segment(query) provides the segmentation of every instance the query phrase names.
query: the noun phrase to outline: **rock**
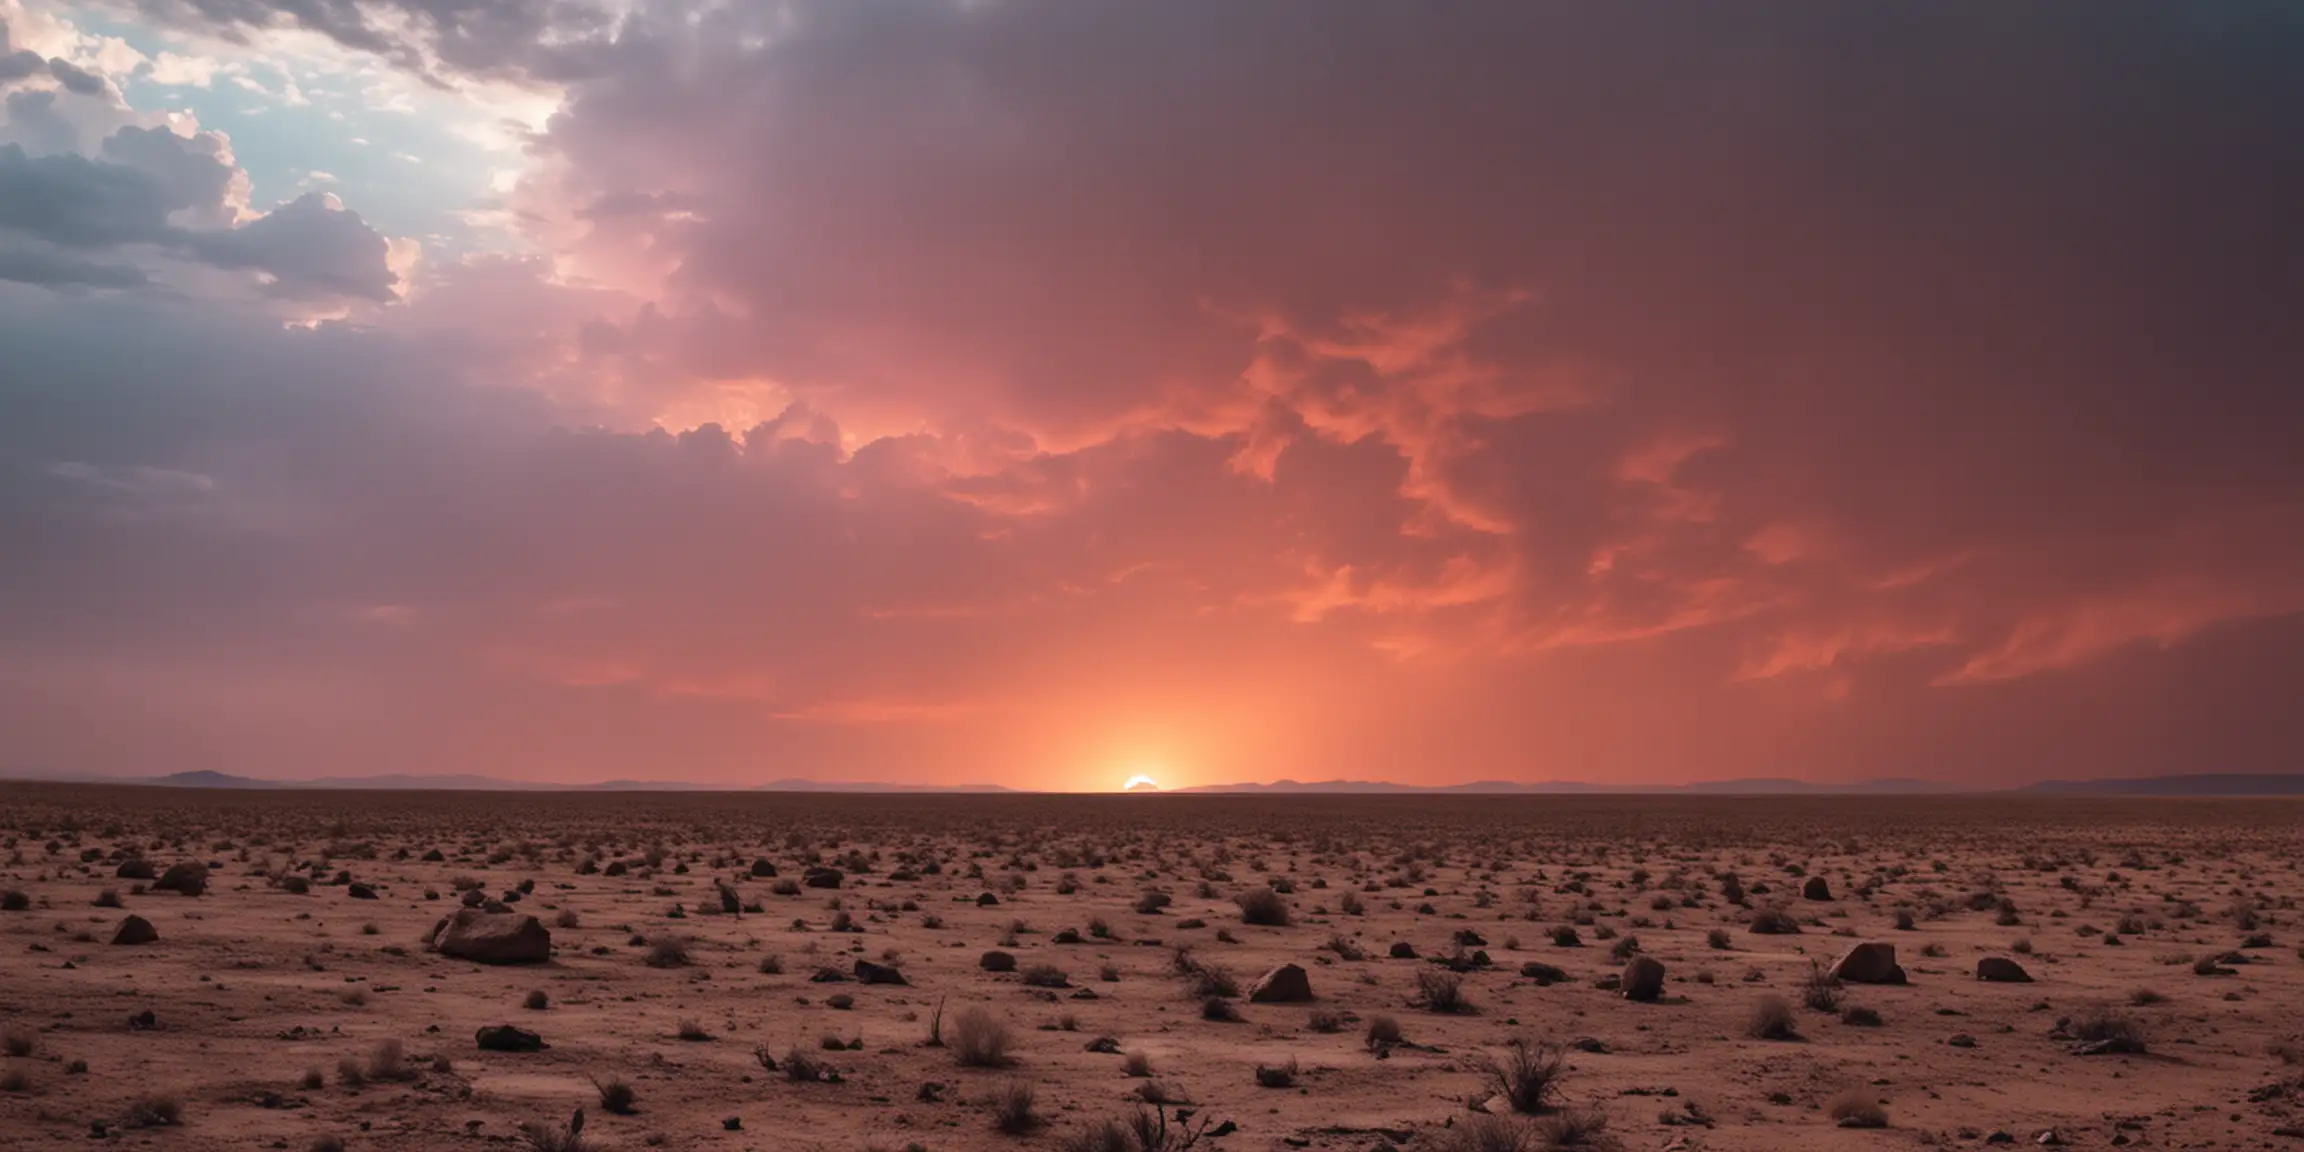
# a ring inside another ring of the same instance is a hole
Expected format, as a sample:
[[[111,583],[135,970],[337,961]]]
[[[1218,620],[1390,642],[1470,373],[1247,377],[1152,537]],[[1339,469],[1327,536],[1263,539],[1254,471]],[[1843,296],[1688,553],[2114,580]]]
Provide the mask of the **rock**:
[[[1901,985],[1907,983],[1905,971],[1897,964],[1895,946],[1887,943],[1867,942],[1854,945],[1831,967],[1830,975],[1847,983]]]
[[[1955,1033],[1947,1042],[1951,1047],[1967,1049],[1976,1047],[1977,1042],[1972,1035],[1965,1033]]]
[[[754,859],[750,867],[750,875],[755,878],[773,878],[777,876],[777,870],[771,861],[763,857]]]
[[[1256,981],[1250,992],[1249,999],[1251,1003],[1296,1003],[1309,1002],[1315,999],[1306,970],[1297,964],[1287,963],[1273,968]]]
[[[127,1026],[132,1031],[150,1031],[158,1029],[159,1025],[155,1012],[151,1009],[147,1008],[129,1016],[127,1020]]]
[[[1389,956],[1394,959],[1417,959],[1417,953],[1413,945],[1406,941],[1396,941],[1390,946]]]
[[[1665,966],[1652,956],[1637,953],[1628,960],[1621,976],[1620,989],[1625,999],[1641,1002],[1653,1002],[1662,996],[1665,977]]]
[[[900,971],[894,967],[860,959],[854,961],[854,976],[858,982],[870,985],[908,985],[908,981]]]
[[[997,896],[989,892],[984,892],[975,900],[978,907],[989,907],[998,906],[1000,902]]]
[[[541,963],[551,960],[551,934],[535,916],[512,913],[495,913],[466,909],[454,914],[437,933],[432,945],[442,954],[485,964]]]
[[[477,889],[467,889],[459,896],[459,903],[465,908],[476,908],[487,901],[486,895]]]
[[[151,887],[156,891],[174,891],[186,896],[197,897],[203,893],[207,884],[208,870],[205,865],[192,862],[183,862],[170,866]]]
[[[1824,877],[1816,876],[1806,879],[1802,889],[1803,898],[1812,901],[1829,901],[1833,899],[1829,886]]]
[[[141,945],[156,942],[160,939],[155,927],[147,920],[140,916],[131,914],[127,916],[120,922],[112,943],[116,945]]]
[[[840,887],[845,876],[839,869],[827,867],[813,867],[804,872],[803,883],[805,887],[823,889],[836,889]]]
[[[1085,1051],[1092,1053],[1105,1054],[1118,1054],[1121,1050],[1116,1038],[1105,1036],[1090,1041],[1085,1047]]]
[[[1976,978],[1981,981],[1992,982],[2023,983],[2032,982],[2028,973],[2019,963],[2004,957],[1985,957],[1978,961]]]
[[[979,967],[985,971],[996,972],[1013,972],[1017,966],[1016,957],[1010,953],[995,950],[986,952],[980,957]]]
[[[149,861],[140,857],[131,857],[121,862],[116,871],[116,877],[122,879],[149,881],[155,878],[155,870]]]
[[[1540,987],[1564,982],[1570,978],[1565,970],[1557,966],[1537,961],[1531,961],[1523,964],[1520,970],[1521,976],[1537,983]]]
[[[498,1025],[480,1027],[476,1033],[476,1044],[482,1050],[506,1052],[532,1052],[541,1050],[546,1046],[539,1034],[510,1025]]]
[[[352,899],[373,900],[378,898],[375,888],[371,885],[364,883],[356,882],[349,885],[347,889],[347,896]]]
[[[739,1131],[742,1127],[742,1122],[741,1117],[732,1115],[723,1119],[723,1124],[724,1130],[731,1131]]]

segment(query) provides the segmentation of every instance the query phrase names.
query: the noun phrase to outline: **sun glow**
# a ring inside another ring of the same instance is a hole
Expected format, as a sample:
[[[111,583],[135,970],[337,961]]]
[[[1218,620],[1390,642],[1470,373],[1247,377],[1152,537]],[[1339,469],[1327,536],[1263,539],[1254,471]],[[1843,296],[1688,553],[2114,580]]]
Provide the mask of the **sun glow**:
[[[1156,790],[1160,787],[1155,779],[1147,775],[1138,774],[1129,777],[1124,783],[1122,787],[1124,791],[1143,790]]]

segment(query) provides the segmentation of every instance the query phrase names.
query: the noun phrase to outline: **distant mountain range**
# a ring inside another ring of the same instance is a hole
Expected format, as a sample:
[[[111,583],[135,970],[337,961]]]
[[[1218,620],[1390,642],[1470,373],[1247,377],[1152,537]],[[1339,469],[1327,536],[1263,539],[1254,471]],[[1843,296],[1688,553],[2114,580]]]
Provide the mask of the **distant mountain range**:
[[[1169,790],[1172,795],[1933,795],[1980,791],[2049,795],[2203,797],[2226,796],[2304,796],[2304,774],[2208,773],[2137,778],[2047,781],[2003,790],[1969,789],[1929,781],[1901,778],[1830,784],[1779,778],[1752,778],[1673,785],[1624,785],[1569,781],[1517,782],[1492,780],[1437,786],[1346,780],[1303,782],[1293,780],[1202,786]],[[273,780],[202,770],[146,778],[30,777],[26,778],[208,789],[521,791],[532,792],[746,791],[755,792],[898,794],[1020,794],[1021,790],[987,784],[944,786],[782,779],[747,788],[680,782],[617,780],[585,784],[538,783],[466,774],[427,775],[397,774],[293,780]]]
[[[862,793],[1007,793],[1015,790],[995,785],[924,786],[867,782],[829,782],[792,778],[777,780],[747,789],[689,782],[617,780],[583,784],[522,781],[467,774],[420,775],[396,774],[349,777],[326,777],[309,780],[275,780],[200,770],[146,778],[72,778],[83,781],[189,788],[222,789],[510,791],[543,792],[732,791]]]

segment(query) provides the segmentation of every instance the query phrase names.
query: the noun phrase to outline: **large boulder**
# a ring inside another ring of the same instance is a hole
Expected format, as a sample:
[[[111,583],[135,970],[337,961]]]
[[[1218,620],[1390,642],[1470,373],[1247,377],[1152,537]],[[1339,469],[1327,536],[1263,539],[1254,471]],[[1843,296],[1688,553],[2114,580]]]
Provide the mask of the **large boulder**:
[[[149,881],[154,879],[156,874],[153,866],[147,858],[132,856],[121,862],[116,871],[116,877],[122,879]]]
[[[1977,980],[1989,982],[2025,983],[2032,982],[2028,972],[2018,963],[2008,958],[1995,956],[1979,959],[1977,966]]]
[[[1865,942],[1851,947],[1830,969],[1831,976],[1848,983],[1901,985],[1907,983],[1905,971],[1897,964],[1895,946],[1887,943]]]
[[[551,934],[535,916],[513,913],[494,913],[466,908],[453,915],[438,932],[433,942],[434,948],[442,954],[486,964],[546,963],[551,957]]]
[[[1662,996],[1665,977],[1665,966],[1651,955],[1635,954],[1628,961],[1620,977],[1620,991],[1625,999],[1641,1002],[1654,1002]]]
[[[1802,889],[1803,898],[1812,901],[1829,901],[1833,899],[1829,885],[1823,876],[1813,876],[1806,880]]]
[[[772,861],[764,857],[758,857],[752,863],[749,870],[751,876],[755,878],[773,878],[777,876],[777,871]]]
[[[860,983],[875,985],[908,985],[908,981],[901,971],[894,967],[858,958],[853,965],[855,979]]]
[[[806,887],[822,889],[836,889],[840,887],[845,876],[839,869],[819,866],[810,868],[804,873],[803,883]]]
[[[186,896],[200,896],[207,886],[208,870],[205,865],[194,862],[184,862],[170,866],[152,885],[153,890],[174,891]]]
[[[156,942],[160,939],[155,927],[143,917],[131,914],[127,916],[120,922],[112,943],[116,945],[140,945]]]
[[[497,1025],[480,1027],[476,1033],[476,1044],[482,1050],[506,1052],[533,1052],[547,1047],[539,1034],[510,1025]]]
[[[1287,963],[1273,968],[1261,977],[1252,987],[1249,998],[1252,1003],[1294,1003],[1309,1002],[1315,999],[1306,970],[1297,964]]]

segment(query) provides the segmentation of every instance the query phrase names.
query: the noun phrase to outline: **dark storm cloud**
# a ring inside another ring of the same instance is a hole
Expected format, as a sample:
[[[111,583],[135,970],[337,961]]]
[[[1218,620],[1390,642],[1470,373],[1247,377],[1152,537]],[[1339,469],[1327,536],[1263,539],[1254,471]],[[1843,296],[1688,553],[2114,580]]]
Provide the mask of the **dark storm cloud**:
[[[309,193],[247,224],[230,230],[192,234],[187,241],[191,252],[218,267],[256,269],[266,274],[274,291],[294,297],[360,297],[378,300],[393,299],[397,276],[387,265],[388,242],[355,213],[338,205],[325,193]]]
[[[2303,735],[2262,685],[2304,665],[2304,331],[2304,167],[2287,111],[2304,103],[2304,17],[2287,5],[2024,7],[1792,4],[1675,10],[1557,5],[884,3],[646,6],[611,29],[592,12],[529,4],[283,5],[200,0],[150,10],[243,35],[294,22],[431,76],[553,76],[568,84],[515,208],[556,263],[446,269],[369,329],[286,332],[177,305],[25,308],[12,340],[47,357],[5,402],[18,410],[0,537],[52,542],[18,567],[0,613],[44,653],[86,656],[81,688],[138,702],[138,723],[288,759],[351,742],[380,769],[521,751],[615,776],[654,756],[740,773],[771,756],[898,766],[1045,762],[1155,715],[1236,775],[1945,775],[2164,770],[2186,749],[2269,767]],[[218,196],[214,173],[155,137],[121,135],[78,167],[0,153],[20,231],[62,245],[150,226],[150,207]],[[273,275],[277,292],[392,299],[380,236],[311,197],[183,251]],[[229,655],[247,715],[168,719],[165,670]],[[696,425],[734,398],[769,403],[735,429],[554,431],[554,424]],[[285,684],[333,726],[287,727],[261,702]],[[84,737],[50,731],[58,756],[90,756]]]
[[[107,83],[101,75],[88,71],[60,58],[54,58],[48,61],[49,71],[66,91],[82,96],[102,96],[107,90]]]
[[[311,193],[236,227],[190,228],[171,221],[177,212],[210,219],[229,219],[237,170],[223,160],[214,139],[189,139],[166,130],[129,126],[104,141],[101,160],[67,152],[33,157],[18,145],[0,145],[0,239],[16,233],[16,279],[37,279],[42,268],[72,283],[121,286],[142,283],[146,277],[86,264],[34,260],[31,253],[42,244],[87,250],[149,245],[221,268],[260,271],[275,294],[296,298],[353,297],[380,300],[393,299],[397,275],[389,268],[387,240],[327,194]]]

